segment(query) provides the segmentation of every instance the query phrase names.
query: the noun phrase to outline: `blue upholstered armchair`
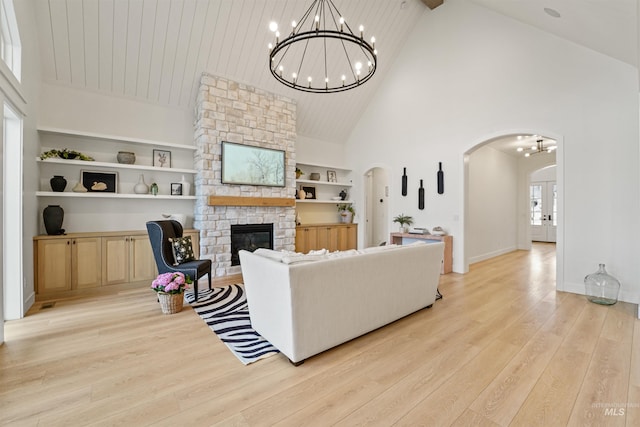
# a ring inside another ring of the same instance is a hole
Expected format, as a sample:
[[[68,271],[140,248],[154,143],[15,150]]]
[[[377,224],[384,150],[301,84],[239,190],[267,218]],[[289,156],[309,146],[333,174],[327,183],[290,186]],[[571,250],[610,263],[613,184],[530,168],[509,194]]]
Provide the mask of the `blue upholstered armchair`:
[[[183,230],[182,226],[179,222],[172,220],[162,220],[158,221],[148,221],[146,225],[150,241],[159,273],[176,272],[181,272],[193,279],[194,295],[196,302],[198,298],[198,280],[206,274],[208,277],[209,290],[211,286],[212,281],[211,272],[212,265],[211,260],[207,259],[189,261],[176,265],[170,238],[179,238],[183,236]]]

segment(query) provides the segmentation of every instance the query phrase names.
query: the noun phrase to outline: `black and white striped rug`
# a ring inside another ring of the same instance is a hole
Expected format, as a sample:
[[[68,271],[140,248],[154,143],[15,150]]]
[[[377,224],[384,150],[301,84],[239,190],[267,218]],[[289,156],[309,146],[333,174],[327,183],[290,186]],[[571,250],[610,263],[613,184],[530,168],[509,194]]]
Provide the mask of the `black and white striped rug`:
[[[280,352],[256,332],[251,326],[246,296],[242,283],[223,287],[215,287],[211,290],[206,289],[198,291],[199,299],[196,303],[192,290],[185,293],[185,301],[189,303],[197,313],[238,358],[245,365]]]

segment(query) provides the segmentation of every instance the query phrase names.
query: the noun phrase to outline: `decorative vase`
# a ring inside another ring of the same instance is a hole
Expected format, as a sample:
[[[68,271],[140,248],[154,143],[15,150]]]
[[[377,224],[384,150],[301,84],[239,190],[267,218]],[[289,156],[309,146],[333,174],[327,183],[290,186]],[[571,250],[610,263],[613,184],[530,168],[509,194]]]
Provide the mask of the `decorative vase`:
[[[188,196],[189,194],[190,196],[191,184],[190,182],[186,180],[184,175],[183,174],[180,182],[182,185],[182,195]]]
[[[46,231],[48,235],[59,235],[64,234],[65,230],[61,228],[63,223],[64,215],[64,210],[58,205],[48,205],[43,211],[43,218]]]
[[[158,186],[155,182],[153,183],[152,183],[150,187],[150,191],[152,195],[157,196],[158,192]]]
[[[614,305],[617,301],[620,288],[620,282],[614,277],[608,274],[605,268],[605,264],[599,264],[599,269],[594,273],[587,275],[584,280],[587,299],[592,302],[604,305]]]
[[[299,189],[297,193],[300,200],[304,200],[306,197],[306,193],[302,188],[300,189]]]
[[[50,184],[53,192],[62,192],[65,190],[67,183],[66,179],[62,176],[54,175],[50,180]]]
[[[347,194],[346,190],[343,189],[339,194],[340,197],[342,201],[346,200],[347,196]]]
[[[123,164],[134,164],[136,159],[135,153],[131,152],[119,151],[117,154],[117,159],[118,163]]]
[[[158,292],[158,300],[161,306],[162,312],[164,314],[173,314],[177,313],[181,311],[183,307],[183,293],[173,294],[162,292]]]
[[[149,190],[149,188],[146,184],[144,180],[144,175],[140,174],[138,183],[134,186],[134,193],[139,194],[148,194]]]
[[[81,193],[88,192],[88,191],[84,186],[80,180],[72,189],[73,192],[79,192]]]
[[[310,180],[319,181],[320,179],[320,173],[311,173],[310,176]]]

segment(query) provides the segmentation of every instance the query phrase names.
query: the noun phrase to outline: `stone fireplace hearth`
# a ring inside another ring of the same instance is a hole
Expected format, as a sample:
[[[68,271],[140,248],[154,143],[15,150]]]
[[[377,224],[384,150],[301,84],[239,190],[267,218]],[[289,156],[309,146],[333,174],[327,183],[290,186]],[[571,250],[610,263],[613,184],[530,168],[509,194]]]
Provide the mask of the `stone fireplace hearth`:
[[[227,205],[209,205],[209,196],[231,196],[236,198],[279,199],[295,199],[295,176],[296,104],[290,99],[209,74],[203,74],[198,94],[195,139],[197,149],[194,156],[194,162],[197,173],[195,180],[195,189],[197,198],[194,216],[194,227],[200,231],[200,243],[201,257],[212,259],[214,276],[218,277],[241,273],[240,267],[232,264],[232,251],[231,225],[273,224],[273,250],[295,250],[295,206],[237,206],[231,202]],[[221,183],[221,141],[285,150],[286,161],[285,187],[242,185],[227,185]]]

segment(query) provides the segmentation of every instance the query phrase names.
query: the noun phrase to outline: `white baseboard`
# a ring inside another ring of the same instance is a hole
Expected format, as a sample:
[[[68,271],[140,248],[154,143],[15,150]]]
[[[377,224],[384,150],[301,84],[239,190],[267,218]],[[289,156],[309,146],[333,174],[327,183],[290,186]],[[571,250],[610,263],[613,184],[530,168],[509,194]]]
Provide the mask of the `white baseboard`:
[[[514,245],[513,247],[505,248],[495,251],[475,256],[469,258],[469,264],[472,264],[489,259],[508,253],[509,253],[514,251],[518,249]]]

